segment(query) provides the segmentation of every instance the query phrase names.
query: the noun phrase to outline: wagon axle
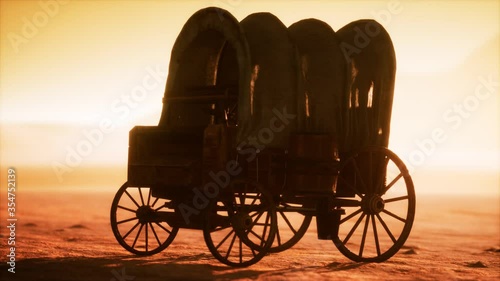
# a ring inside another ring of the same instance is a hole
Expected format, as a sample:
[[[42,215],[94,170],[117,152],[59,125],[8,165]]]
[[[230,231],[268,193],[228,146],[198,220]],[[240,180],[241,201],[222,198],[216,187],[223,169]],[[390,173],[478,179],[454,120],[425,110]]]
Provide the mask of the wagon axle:
[[[144,224],[150,222],[155,221],[154,219],[155,215],[155,211],[149,206],[147,206],[146,205],[138,208],[136,212],[136,216],[141,224]]]
[[[242,230],[248,230],[252,227],[253,223],[253,221],[251,217],[250,217],[248,213],[238,213],[231,218],[231,223],[234,227],[235,229]]]
[[[370,214],[372,215],[377,214],[383,211],[385,206],[385,203],[381,196],[377,195],[378,194],[374,194],[372,195],[368,195],[363,198],[361,203],[362,209],[365,213]]]

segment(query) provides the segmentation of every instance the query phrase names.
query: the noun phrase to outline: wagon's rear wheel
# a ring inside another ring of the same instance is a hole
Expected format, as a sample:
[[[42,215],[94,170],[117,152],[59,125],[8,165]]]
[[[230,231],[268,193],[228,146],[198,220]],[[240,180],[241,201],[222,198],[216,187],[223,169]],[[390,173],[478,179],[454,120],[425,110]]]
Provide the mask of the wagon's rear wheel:
[[[379,262],[384,261],[393,256],[404,244],[410,233],[415,214],[415,193],[412,180],[404,163],[391,151],[382,147],[367,147],[346,160],[341,166],[337,186],[346,189],[354,195],[355,204],[348,204],[340,207],[345,208],[346,214],[340,220],[338,236],[332,240],[340,252],[353,261],[362,262]]]
[[[295,245],[303,236],[306,232],[312,220],[312,216],[303,214],[296,210],[303,207],[303,204],[295,204],[283,202],[280,202],[277,207],[277,232],[272,246],[269,251],[272,253],[280,252],[288,249]]]
[[[262,259],[268,252],[273,242],[276,232],[277,222],[275,206],[271,196],[259,184],[250,182],[240,181],[234,181],[212,202],[207,210],[204,231],[204,236],[206,244],[213,256],[223,263],[231,266],[242,267],[251,265]]]
[[[166,200],[152,197],[150,188],[146,187],[133,187],[125,183],[118,191],[114,198],[111,209],[111,225],[113,233],[118,242],[127,250],[138,255],[152,255],[160,252],[169,246],[174,239],[178,231],[178,228],[172,227],[158,217],[159,212],[169,212],[167,206],[170,200]]]

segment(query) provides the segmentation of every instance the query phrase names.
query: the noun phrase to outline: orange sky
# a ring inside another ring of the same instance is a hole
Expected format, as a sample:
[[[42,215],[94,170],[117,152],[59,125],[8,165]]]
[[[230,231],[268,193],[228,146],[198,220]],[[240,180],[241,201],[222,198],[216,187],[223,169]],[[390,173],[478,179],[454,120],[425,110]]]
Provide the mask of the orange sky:
[[[97,129],[103,120],[110,120],[115,129],[106,133],[73,170],[83,169],[99,165],[125,167],[127,159],[128,130],[136,125],[156,125],[159,118],[171,48],[185,21],[196,11],[207,6],[218,6],[226,9],[240,20],[253,12],[268,11],[278,16],[286,26],[304,18],[314,17],[329,23],[335,31],[351,21],[362,18],[374,18],[382,23],[392,37],[396,51],[398,66],[390,145],[417,173],[431,169],[450,170],[499,171],[500,146],[498,85],[478,99],[474,92],[484,79],[499,82],[499,1],[231,1],[225,0],[203,1],[1,1],[0,22],[0,166],[36,166],[51,167],[55,162],[64,164],[69,150]],[[134,88],[143,85],[146,76],[152,76],[146,96],[125,111],[123,99],[130,95]],[[439,143],[430,144],[429,140],[437,129],[445,135]],[[466,106],[470,109],[459,114],[456,106]],[[57,182],[55,175],[48,170],[49,181]],[[498,192],[498,186],[489,187],[489,191]]]

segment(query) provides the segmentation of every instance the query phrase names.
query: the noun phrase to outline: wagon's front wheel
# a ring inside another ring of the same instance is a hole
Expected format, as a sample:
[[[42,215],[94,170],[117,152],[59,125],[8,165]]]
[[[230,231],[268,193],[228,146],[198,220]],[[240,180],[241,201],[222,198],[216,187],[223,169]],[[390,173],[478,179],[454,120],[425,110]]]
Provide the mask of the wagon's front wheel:
[[[242,181],[233,181],[210,205],[206,211],[206,215],[204,231],[204,236],[207,246],[214,257],[224,264],[236,267],[242,267],[254,264],[263,258],[268,252],[273,242],[276,233],[277,221],[275,205],[271,196],[257,183]]]
[[[158,214],[173,211],[167,208],[169,200],[153,198],[149,187],[134,187],[125,182],[115,195],[112,205],[110,217],[112,230],[115,237],[121,246],[132,253],[139,255],[152,255],[160,252],[170,245],[178,232],[178,228],[169,226],[166,222],[159,218]]]
[[[405,165],[394,153],[383,147],[367,147],[344,161],[340,169],[337,189],[342,189],[342,194],[352,194],[355,198],[348,198],[344,201],[338,199],[338,202],[350,202],[349,204],[341,203],[338,207],[344,209],[346,213],[340,220],[338,236],[333,239],[334,243],[341,253],[353,261],[362,262],[382,262],[393,256],[402,247],[409,235],[414,220],[416,199],[413,182]]]

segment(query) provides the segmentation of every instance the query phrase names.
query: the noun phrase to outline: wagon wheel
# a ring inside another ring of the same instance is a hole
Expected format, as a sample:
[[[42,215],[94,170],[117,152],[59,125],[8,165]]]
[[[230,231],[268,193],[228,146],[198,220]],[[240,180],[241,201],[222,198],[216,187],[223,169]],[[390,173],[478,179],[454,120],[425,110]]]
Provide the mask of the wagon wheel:
[[[206,216],[204,230],[204,238],[208,248],[215,258],[225,264],[236,267],[242,267],[251,265],[262,259],[268,252],[272,244],[276,233],[277,221],[275,206],[272,198],[267,191],[263,189],[261,185],[242,181],[234,181],[211,203],[206,212]]]
[[[169,246],[174,239],[178,231],[177,227],[171,227],[163,220],[159,216],[160,213],[165,213],[169,211],[166,206],[171,201],[152,197],[151,189],[147,187],[133,187],[125,183],[118,191],[114,198],[111,208],[111,225],[113,233],[118,242],[127,250],[138,255],[152,255],[160,252]]]
[[[272,253],[280,252],[288,249],[295,245],[303,236],[306,232],[312,220],[312,216],[303,214],[299,212],[290,210],[290,208],[302,208],[303,204],[294,204],[283,202],[281,202],[277,207],[277,221],[278,219],[276,236],[272,246],[269,251]]]
[[[402,247],[409,235],[413,223],[415,212],[415,194],[413,182],[405,165],[394,153],[384,147],[367,147],[346,160],[341,166],[339,176],[338,186],[351,191],[354,195],[353,200],[345,200],[350,204],[342,203],[340,207],[345,209],[346,213],[339,223],[339,234],[333,240],[340,252],[350,259],[357,262],[382,262],[393,256]]]

